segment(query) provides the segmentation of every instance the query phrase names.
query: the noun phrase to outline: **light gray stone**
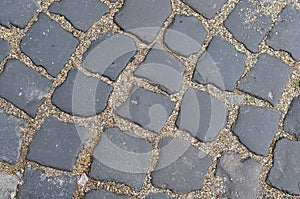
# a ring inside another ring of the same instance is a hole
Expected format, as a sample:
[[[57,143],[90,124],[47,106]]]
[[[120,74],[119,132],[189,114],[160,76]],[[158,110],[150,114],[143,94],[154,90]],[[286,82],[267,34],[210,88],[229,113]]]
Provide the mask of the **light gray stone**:
[[[6,173],[0,172],[0,199],[11,199],[15,198],[16,194],[17,186],[20,182],[18,178],[14,176],[10,175]]]

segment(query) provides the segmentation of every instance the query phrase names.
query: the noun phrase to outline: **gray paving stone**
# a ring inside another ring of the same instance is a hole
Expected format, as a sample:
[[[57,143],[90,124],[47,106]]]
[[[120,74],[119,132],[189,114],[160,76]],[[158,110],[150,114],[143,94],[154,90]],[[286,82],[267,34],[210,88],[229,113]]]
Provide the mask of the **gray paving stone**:
[[[123,195],[119,195],[114,193],[109,192],[105,190],[92,190],[90,191],[85,195],[85,199],[103,199],[101,198],[106,199],[128,199],[131,197]]]
[[[154,47],[156,48],[151,49],[144,61],[135,72],[135,75],[149,80],[159,85],[160,88],[170,94],[177,92],[180,90],[183,80],[183,73],[185,69],[183,65],[179,61],[164,50]]]
[[[0,75],[0,96],[4,98],[12,103],[16,106],[25,111],[30,117],[35,117],[38,108],[44,101],[44,96],[49,90],[52,84],[52,82],[24,64],[17,60],[8,60],[5,65],[4,70]]]
[[[76,177],[74,176],[70,177],[65,175],[53,176],[47,176],[43,171],[36,168],[27,166],[25,169],[25,172],[22,179],[23,183],[22,185],[18,187],[18,192],[17,197],[18,199],[39,198],[47,198],[68,199],[72,198],[75,191],[76,185]]]
[[[91,171],[89,175],[94,178],[103,181],[113,181],[127,184],[137,190],[141,189],[150,161],[149,161],[151,149],[151,144],[145,140],[129,132],[125,132],[116,127],[114,128],[109,128],[102,134],[100,142],[94,150],[93,155],[94,158],[91,167]]]
[[[22,132],[20,128],[20,126],[24,126],[26,122],[22,119],[17,118],[11,115],[9,115],[5,113],[0,109],[0,127],[1,125],[0,132],[0,159],[1,161],[5,161],[11,164],[15,164],[18,161],[20,153],[22,141]]]
[[[284,89],[293,70],[293,68],[289,66],[280,60],[267,54],[263,54],[258,57],[258,60],[256,64],[240,82],[238,85],[238,89],[268,101],[273,105],[276,106]]]
[[[130,120],[140,125],[145,128],[156,132],[160,131],[171,113],[175,105],[175,103],[171,101],[167,96],[160,94],[155,93],[144,89],[140,87],[135,87],[131,92],[131,94],[128,100],[116,110],[117,114],[122,117]]]
[[[136,53],[136,46],[134,40],[122,34],[109,32],[97,38],[97,40],[93,41],[91,45],[87,51],[84,55],[83,60],[83,66],[92,72],[99,73],[115,81],[119,75]]]
[[[19,181],[17,177],[10,175],[6,173],[0,172],[0,198],[3,199],[11,199],[15,198],[17,187],[17,186],[19,183]]]
[[[211,141],[215,139],[219,133],[220,130],[225,126],[227,117],[227,109],[224,103],[220,102],[212,96],[205,92],[199,91],[195,89],[188,89],[184,95],[179,115],[176,124],[178,128],[190,132],[194,136],[198,138],[203,141]]]
[[[74,68],[69,71],[68,76],[65,82],[56,89],[52,97],[52,103],[63,111],[70,114],[80,116],[92,116],[101,113],[106,107],[109,96],[113,89],[110,85],[96,78],[86,76]]]
[[[124,5],[120,12],[116,13],[115,19],[116,23],[123,29],[126,31],[136,35],[142,40],[148,43],[153,41],[160,29],[163,24],[163,22],[167,19],[171,12],[171,4],[170,0],[161,1],[157,0],[142,0],[144,1],[136,0],[129,0],[125,1]]]
[[[292,141],[284,138],[278,141],[275,146],[274,155],[273,166],[270,171],[267,178],[267,182],[278,189],[286,191],[292,194],[300,195],[300,186],[299,188],[300,180],[300,159],[299,155],[300,149],[300,143],[296,141]]]
[[[184,4],[185,3],[205,17],[209,19],[213,17],[217,12],[218,11],[220,10],[223,5],[227,0],[209,0],[211,1],[203,0],[183,0]]]
[[[242,75],[245,68],[246,55],[241,53],[237,52],[233,46],[218,36],[213,38],[206,51],[199,59],[197,63],[195,73],[194,71],[193,81],[204,84],[211,83],[223,90],[232,91],[235,87],[236,83]]]
[[[0,62],[7,56],[10,48],[10,46],[8,42],[2,39],[0,39]]]
[[[109,11],[108,7],[103,3],[101,1],[95,0],[63,0],[59,2],[55,2],[50,6],[49,11],[51,12],[60,14],[66,17],[72,24],[75,27],[83,31],[87,31],[90,27],[94,23],[102,16]],[[73,12],[76,11],[76,10],[81,12]]]
[[[201,46],[204,41],[207,34],[207,33],[202,24],[196,17],[190,16],[179,15],[175,15],[173,22],[167,29],[164,37],[164,41],[167,46],[173,51],[179,54],[186,56],[196,53],[200,50]]]
[[[238,119],[237,120],[233,127],[233,131],[238,137],[242,144],[244,144],[249,150],[254,152],[260,155],[268,155],[270,145],[274,137],[278,130],[278,124],[281,113],[280,111],[265,108],[261,107],[247,106],[242,106],[239,111]]]
[[[1,0],[0,3],[0,24],[5,26],[7,27],[11,27],[11,25],[16,26],[22,28],[24,28],[29,21],[33,16],[37,10],[38,8],[38,1],[36,0],[24,0],[20,1],[10,0]]]
[[[256,9],[254,5],[249,2],[249,0],[241,0],[236,6],[225,22],[225,25],[233,35],[235,39],[244,44],[246,48],[253,52],[258,52],[258,44],[260,43],[267,32],[272,22],[270,17],[263,15]]]
[[[295,59],[300,60],[300,46],[299,42],[300,38],[300,35],[298,30],[300,29],[300,11],[295,9],[292,5],[287,5],[279,15],[277,19],[274,27],[270,33],[269,34],[267,40],[267,44],[268,44],[273,48],[276,50],[280,50],[278,49],[284,50],[290,53]]]
[[[237,199],[241,198],[246,199],[258,199],[261,194],[262,188],[260,184],[260,173],[262,173],[262,166],[252,158],[241,159],[241,156],[238,154],[232,153],[230,154],[226,154],[221,157],[217,166],[217,176],[223,177],[222,178],[225,183],[225,193],[221,196],[226,197],[233,199]]]
[[[200,151],[199,151],[188,143],[177,138],[165,137],[159,143],[160,152],[158,163],[155,169],[151,174],[152,178],[152,182],[155,187],[170,189],[177,193],[185,193],[190,192],[194,190],[198,190],[202,188],[204,177],[206,173],[208,168],[212,163],[212,158]]]
[[[56,22],[52,20],[45,14],[40,14],[38,21],[34,23],[27,33],[22,39],[21,44],[21,49],[25,54],[29,56],[36,65],[40,65],[44,67],[51,76],[57,76],[57,75],[66,63],[68,59],[74,51],[79,42],[72,34],[66,31]]]
[[[290,106],[290,108],[288,112],[284,121],[284,130],[298,137],[300,137],[300,97],[295,97],[297,98],[294,98]]]
[[[144,198],[147,199],[176,199],[172,197],[171,197],[164,193],[150,193]]]
[[[73,125],[75,124],[61,122],[53,116],[48,116],[42,124],[40,129],[38,129],[31,143],[29,148],[29,152],[26,159],[37,162],[43,165],[63,170],[72,171],[74,165],[79,151],[84,141],[88,136],[87,130],[83,127]]]

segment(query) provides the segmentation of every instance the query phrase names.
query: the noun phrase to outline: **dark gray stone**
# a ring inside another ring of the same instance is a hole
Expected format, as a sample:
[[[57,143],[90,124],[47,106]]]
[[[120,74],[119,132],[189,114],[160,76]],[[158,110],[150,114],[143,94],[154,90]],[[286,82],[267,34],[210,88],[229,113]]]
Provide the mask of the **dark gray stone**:
[[[180,90],[183,80],[183,74],[185,69],[183,65],[179,61],[164,50],[155,47],[151,49],[144,61],[135,72],[136,76],[145,78],[159,85],[162,90],[164,90],[170,94],[177,92]]]
[[[70,114],[80,116],[92,116],[101,113],[106,107],[109,96],[113,89],[111,86],[97,78],[89,77],[86,76],[74,68],[69,71],[66,81],[55,90],[52,99],[53,104],[59,108],[63,111]]]
[[[233,46],[218,36],[215,36],[209,45],[206,52],[200,57],[197,63],[196,68],[193,79],[193,81],[204,84],[211,83],[223,90],[232,91],[235,87],[236,83],[242,75],[245,68],[246,55],[241,53],[237,52]]]
[[[23,0],[19,1],[11,0],[1,0],[0,3],[0,24],[10,28],[12,24],[13,25],[22,28],[24,28],[29,21],[33,16],[37,10],[38,8],[38,1],[36,0]]]
[[[0,127],[1,125],[0,132],[0,160],[5,161],[11,164],[15,164],[18,161],[20,153],[22,141],[22,132],[20,128],[20,126],[21,126],[25,125],[25,121],[22,119],[17,118],[11,115],[9,115],[0,110]]]
[[[158,33],[162,26],[164,22],[168,17],[171,13],[171,1],[169,0],[160,1],[160,0],[129,0],[125,2],[121,11],[116,14],[115,19],[116,23],[123,29],[126,31],[136,35],[142,40],[148,43],[152,42]]]
[[[79,151],[83,143],[88,136],[86,129],[84,127],[76,126],[74,124],[62,122],[57,119],[53,116],[48,116],[42,124],[40,129],[38,129],[31,143],[29,148],[29,152],[26,159],[37,162],[43,165],[63,170],[72,171]]]
[[[10,48],[10,46],[8,42],[2,39],[0,39],[0,62],[7,56]]]
[[[300,60],[300,45],[299,41],[300,39],[300,35],[298,30],[300,29],[300,11],[295,9],[292,5],[287,5],[279,15],[276,22],[274,27],[270,33],[269,34],[267,40],[267,44],[268,44],[273,48],[276,50],[284,50],[290,53],[295,59]]]
[[[19,179],[17,177],[10,175],[6,173],[0,172],[0,198],[3,199],[11,199],[15,198],[17,187],[17,186],[19,183]]]
[[[244,44],[246,48],[253,52],[258,52],[258,44],[260,43],[267,32],[272,22],[270,17],[263,15],[256,9],[254,5],[247,0],[241,0],[236,6],[232,13],[231,13],[226,21],[225,20],[225,25],[233,35],[235,39]]]
[[[51,12],[60,14],[64,16],[71,22],[74,27],[79,29],[83,31],[87,31],[99,18],[109,11],[108,7],[105,4],[98,0],[63,0],[59,2],[55,2],[50,6],[49,11]],[[76,11],[80,11],[81,12],[76,12]]]
[[[44,102],[44,98],[45,94],[49,91],[52,84],[52,82],[31,68],[27,67],[26,65],[21,62],[17,60],[8,60],[5,65],[4,70],[0,75],[0,96],[4,98],[12,103],[16,106],[25,111],[30,117],[35,117],[38,107]]]
[[[147,199],[176,199],[172,197],[171,197],[164,193],[150,193],[144,198]]]
[[[258,199],[261,194],[262,188],[260,184],[260,173],[262,173],[262,165],[261,165],[253,159],[249,157],[243,160],[239,154],[232,153],[230,154],[225,154],[221,157],[217,166],[217,176],[222,177],[224,182],[225,188],[225,193],[221,196],[226,197],[233,199],[241,199],[239,198],[248,199]]]
[[[238,119],[237,120],[233,127],[233,131],[238,137],[242,144],[244,144],[249,150],[254,152],[260,155],[268,155],[269,149],[270,144],[271,144],[274,137],[278,130],[278,124],[281,112],[276,110],[260,107],[248,106],[242,106],[239,111]]]
[[[199,151],[188,143],[179,139],[180,138],[163,137],[159,144],[160,151],[158,163],[155,169],[151,174],[152,178],[152,182],[155,187],[170,189],[177,193],[185,193],[190,192],[194,190],[198,190],[202,188],[204,177],[209,167],[212,163],[212,158],[203,152]]]
[[[83,66],[89,70],[103,75],[115,81],[119,75],[136,53],[136,46],[134,40],[122,34],[109,32],[100,36],[97,40],[93,41],[91,45],[84,55],[83,60]]]
[[[36,168],[31,167],[27,166],[25,169],[25,172],[22,179],[23,183],[22,185],[18,187],[18,192],[17,197],[18,199],[39,198],[44,198],[71,199],[75,191],[76,185],[76,177],[74,176],[70,177],[65,175],[53,176],[48,176],[42,171]]]
[[[300,97],[295,97],[292,102],[289,110],[284,121],[284,130],[300,138]]]
[[[74,51],[79,42],[72,34],[64,30],[59,24],[52,20],[45,14],[40,14],[38,21],[34,23],[27,33],[22,39],[21,44],[21,49],[25,54],[29,56],[36,65],[40,65],[44,67],[50,75],[55,76],[59,73],[64,66],[71,55]]]
[[[258,58],[258,60],[256,64],[240,82],[238,85],[238,89],[268,101],[273,105],[276,106],[284,89],[293,70],[293,68],[289,66],[280,60],[267,54],[261,54]]]
[[[131,197],[124,195],[120,195],[106,191],[107,190],[93,190],[89,191],[85,196],[85,199],[128,199]]]
[[[165,44],[173,51],[179,54],[186,56],[196,53],[200,50],[201,46],[204,41],[207,34],[206,30],[203,27],[202,23],[196,17],[190,16],[179,15],[175,15],[173,23],[170,25],[166,31],[164,39]]]
[[[217,100],[212,96],[205,92],[200,91],[195,89],[188,89],[184,95],[179,115],[176,124],[179,129],[187,131],[198,138],[203,141],[211,141],[216,138],[220,130],[225,126],[227,117],[227,109],[224,103]]]
[[[144,89],[140,87],[135,87],[131,92],[129,99],[122,105],[117,109],[116,113],[120,116],[130,120],[140,125],[145,128],[156,132],[160,131],[170,115],[175,105],[175,103],[171,101],[167,96],[160,94],[155,93]]]
[[[273,166],[270,171],[267,178],[267,182],[278,189],[286,191],[292,194],[300,195],[300,186],[299,188],[300,180],[300,155],[299,157],[300,149],[300,143],[296,141],[292,141],[287,139],[282,139],[277,142],[275,147],[274,154]]]

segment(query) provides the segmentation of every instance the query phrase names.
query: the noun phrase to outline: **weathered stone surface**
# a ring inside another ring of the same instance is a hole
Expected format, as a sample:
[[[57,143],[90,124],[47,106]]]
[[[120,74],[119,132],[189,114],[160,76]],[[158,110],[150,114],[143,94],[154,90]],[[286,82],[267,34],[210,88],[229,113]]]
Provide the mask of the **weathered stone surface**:
[[[74,68],[69,71],[68,76],[65,82],[56,89],[52,97],[52,101],[54,105],[55,105],[63,111],[70,114],[80,116],[92,116],[101,113],[106,107],[109,96],[113,89],[111,86],[97,78],[89,77],[86,76]]]
[[[154,39],[161,28],[163,24],[163,22],[167,19],[171,12],[171,1],[169,0],[162,1],[158,0],[129,0],[125,1],[124,5],[121,10],[121,11],[116,14],[115,19],[116,23],[123,29],[126,31],[136,35],[142,40],[148,43],[154,40]]]
[[[190,16],[179,15],[175,15],[173,23],[170,25],[166,31],[164,39],[165,44],[173,51],[179,54],[186,56],[196,53],[200,50],[201,46],[204,41],[207,34],[206,30],[204,29],[202,24],[196,17]]]
[[[295,97],[292,102],[289,110],[284,121],[284,130],[298,137],[300,137],[300,97]]]
[[[150,193],[144,198],[147,199],[176,199],[172,197],[171,197],[164,193]]]
[[[17,187],[17,186],[19,183],[19,179],[17,177],[10,175],[6,173],[0,172],[0,198],[3,199],[10,199],[15,198]]]
[[[88,136],[88,134],[85,128],[69,123],[62,122],[57,119],[53,116],[48,116],[42,124],[40,129],[38,129],[30,145],[28,154],[27,159],[37,162],[43,165],[63,170],[72,171],[79,151],[84,141]]]
[[[94,23],[102,16],[109,11],[108,7],[103,3],[101,1],[95,0],[63,0],[59,2],[55,2],[50,6],[49,11],[51,12],[60,14],[64,16],[71,22],[73,26],[83,31],[87,31],[90,27]],[[80,11],[81,12],[77,12],[75,11]]]
[[[278,130],[278,124],[281,113],[280,111],[265,108],[261,107],[247,106],[242,106],[239,111],[238,119],[237,120],[233,127],[233,131],[238,137],[242,144],[243,144],[250,150],[260,155],[268,155],[269,147],[271,143],[273,138]]]
[[[65,175],[53,176],[48,176],[42,171],[36,168],[27,166],[25,169],[25,172],[22,179],[23,183],[22,185],[18,187],[18,192],[17,197],[18,199],[39,198],[48,198],[67,199],[71,199],[75,191],[76,185],[76,177],[74,176],[70,177]]]
[[[193,81],[204,84],[211,83],[223,90],[232,91],[235,87],[236,83],[242,75],[245,68],[246,55],[238,52],[232,45],[218,36],[215,36],[209,45],[206,52],[200,57],[197,63],[195,72],[194,73]]]
[[[36,65],[40,65],[44,67],[50,75],[55,76],[59,73],[66,63],[68,59],[74,51],[79,42],[72,34],[66,31],[56,22],[52,20],[45,14],[40,14],[38,21],[34,23],[27,33],[22,39],[21,44],[21,49],[25,54],[29,56]]]
[[[90,191],[85,195],[85,199],[103,199],[101,198],[106,199],[128,199],[131,197],[123,195],[119,195],[114,193],[109,192],[105,190],[92,190]]]
[[[189,132],[194,136],[198,138],[203,141],[210,141],[216,138],[220,130],[224,127],[226,123],[227,113],[227,109],[224,103],[220,102],[212,96],[205,92],[199,91],[195,89],[188,89],[184,95],[179,115],[176,124],[178,128]]]
[[[243,0],[238,3],[225,22],[225,25],[233,35],[235,39],[244,44],[246,48],[253,52],[258,52],[258,44],[260,43],[267,32],[272,22],[270,17],[264,15],[258,11],[252,3],[248,0]]]
[[[122,131],[118,128],[109,128],[102,134],[100,142],[94,150],[93,155],[94,159],[91,167],[91,171],[89,175],[94,178],[103,181],[113,181],[127,184],[135,189],[140,190],[142,186],[150,161],[149,161],[151,149],[151,144],[145,140],[129,132]]]
[[[299,188],[300,180],[300,159],[299,155],[300,151],[300,143],[296,141],[292,141],[287,139],[282,139],[277,142],[275,147],[274,154],[273,166],[270,171],[267,178],[268,183],[277,188],[288,192],[294,194],[300,195],[300,186]]]
[[[185,193],[190,192],[194,190],[198,190],[202,188],[203,180],[208,168],[212,162],[212,158],[204,153],[199,151],[188,143],[177,138],[165,137],[159,142],[160,152],[158,163],[155,169],[151,174],[152,178],[152,182],[155,187],[166,188],[170,189],[177,193]]]
[[[239,154],[232,153],[230,154],[225,154],[221,157],[217,166],[217,176],[221,176],[225,184],[225,193],[221,195],[233,199],[237,199],[241,198],[248,199],[258,199],[261,194],[262,188],[260,184],[260,173],[262,173],[262,166],[252,158],[241,159]]]
[[[26,65],[21,62],[17,60],[8,60],[5,65],[4,70],[0,75],[0,96],[11,102],[16,106],[25,111],[30,117],[35,117],[38,108],[44,101],[44,96],[49,90],[52,84],[52,82],[31,68],[27,67]]]
[[[0,39],[0,62],[7,56],[10,48],[10,46],[8,42],[2,39]]]
[[[267,40],[267,44],[268,44],[273,48],[276,50],[284,50],[292,54],[292,55],[295,59],[300,60],[300,45],[299,41],[300,39],[300,35],[298,30],[300,29],[300,11],[295,9],[292,5],[287,5],[279,15],[277,19],[274,27],[270,33],[269,34]]]
[[[277,105],[278,101],[293,70],[293,68],[287,65],[280,60],[267,54],[263,54],[258,57],[258,60],[256,64],[240,82],[238,85],[238,89],[251,94],[268,101],[273,105]]]
[[[91,45],[87,51],[84,55],[83,60],[83,67],[84,67],[93,72],[101,74],[108,77],[113,80],[116,80],[119,75],[136,53],[136,46],[134,40],[122,34],[110,32],[108,32],[105,34],[100,36],[97,40],[93,41]]]

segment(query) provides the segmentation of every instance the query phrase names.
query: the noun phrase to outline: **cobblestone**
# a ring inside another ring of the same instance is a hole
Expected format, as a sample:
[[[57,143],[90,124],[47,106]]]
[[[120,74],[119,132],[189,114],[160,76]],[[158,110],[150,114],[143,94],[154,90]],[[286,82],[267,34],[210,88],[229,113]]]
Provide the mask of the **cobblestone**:
[[[10,47],[7,41],[6,41],[2,39],[0,39],[0,61],[2,61],[8,54]]]
[[[169,197],[167,194],[163,193],[152,193],[148,194],[145,198],[146,199],[175,199],[173,197]]]
[[[1,172],[0,175],[0,180],[1,178],[0,185],[0,198],[3,199],[7,199],[14,198],[16,195],[17,186],[19,183],[19,179],[14,176]]]
[[[300,98],[298,97],[296,98],[294,98],[292,102],[290,107],[291,107],[286,116],[284,123],[284,129],[290,133],[298,137],[300,137]]]
[[[85,199],[93,199],[100,198],[98,199],[102,198],[117,199],[127,199],[131,198],[128,196],[124,196],[116,194],[103,190],[93,190],[91,191],[90,191],[86,194]]]

